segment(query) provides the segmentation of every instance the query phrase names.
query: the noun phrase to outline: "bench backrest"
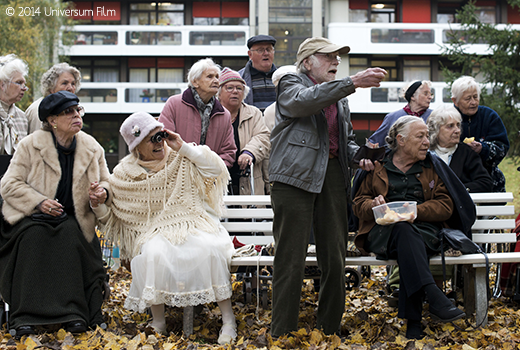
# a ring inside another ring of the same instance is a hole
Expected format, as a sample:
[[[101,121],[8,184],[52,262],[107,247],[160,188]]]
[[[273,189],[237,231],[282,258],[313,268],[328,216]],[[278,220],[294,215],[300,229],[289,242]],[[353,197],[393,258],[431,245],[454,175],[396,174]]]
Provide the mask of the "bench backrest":
[[[256,244],[263,245],[273,242],[272,229],[273,210],[265,207],[271,204],[269,195],[238,195],[224,197],[224,202],[228,208],[224,214],[224,226],[232,236],[238,232],[254,233],[249,236],[238,236],[237,239],[244,244]],[[474,243],[511,243],[516,242],[516,235],[510,231],[515,227],[515,220],[508,218],[499,218],[505,216],[515,216],[515,209],[513,205],[503,205],[513,201],[513,195],[510,191],[503,193],[476,193],[471,196],[476,205],[477,219],[472,228]],[[230,221],[226,219],[245,219],[248,221]],[[253,235],[262,231],[263,236]]]

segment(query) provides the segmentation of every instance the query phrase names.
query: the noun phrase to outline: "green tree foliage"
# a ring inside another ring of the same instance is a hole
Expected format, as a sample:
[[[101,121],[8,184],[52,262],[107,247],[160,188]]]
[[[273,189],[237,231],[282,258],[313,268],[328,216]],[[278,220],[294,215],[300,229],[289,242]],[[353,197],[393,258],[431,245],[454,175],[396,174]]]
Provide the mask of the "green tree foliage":
[[[52,10],[62,10],[66,8],[62,2],[57,0],[0,0],[0,55],[4,55],[14,53],[29,65],[29,74],[27,78],[29,89],[22,100],[17,105],[24,111],[32,102],[35,96],[40,96],[39,83],[43,73],[58,61],[58,40],[61,26],[70,24],[70,20],[65,16],[56,12],[49,16]],[[10,15],[9,8],[14,9],[14,14]]]
[[[482,89],[480,104],[494,109],[501,117],[506,127],[511,145],[509,156],[520,157],[520,31],[512,29],[510,25],[498,25],[482,23],[477,16],[478,12],[474,0],[472,0],[457,13],[457,18],[461,24],[461,30],[453,31],[449,36],[449,44],[443,48],[443,53],[460,71],[455,71],[443,66],[443,72],[449,85],[461,75],[471,75],[477,77],[483,84],[487,84],[488,89]],[[479,55],[471,52],[470,44],[478,44],[481,43],[489,43],[489,55]],[[520,10],[520,0],[507,0],[515,12]]]

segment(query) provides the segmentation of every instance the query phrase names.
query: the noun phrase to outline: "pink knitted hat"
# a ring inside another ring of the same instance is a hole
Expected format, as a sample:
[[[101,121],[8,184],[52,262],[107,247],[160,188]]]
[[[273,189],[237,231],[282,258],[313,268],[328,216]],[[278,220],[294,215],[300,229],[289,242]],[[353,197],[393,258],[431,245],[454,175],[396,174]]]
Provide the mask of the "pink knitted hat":
[[[219,86],[221,86],[230,81],[231,81],[235,80],[240,82],[245,85],[247,85],[246,84],[245,80],[241,77],[239,73],[227,67],[225,67],[221,72],[219,82]]]

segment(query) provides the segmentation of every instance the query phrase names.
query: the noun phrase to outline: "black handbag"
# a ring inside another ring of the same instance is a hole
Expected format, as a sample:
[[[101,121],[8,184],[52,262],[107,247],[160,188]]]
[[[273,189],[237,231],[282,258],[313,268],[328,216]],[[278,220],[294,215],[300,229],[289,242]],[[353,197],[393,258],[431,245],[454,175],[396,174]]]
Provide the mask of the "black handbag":
[[[360,147],[356,153],[353,158],[353,162],[357,164],[359,164],[360,160],[363,159],[369,159],[373,162],[377,161],[381,161],[383,160],[385,156],[386,148],[384,147],[374,148],[370,148],[365,145],[361,146]]]
[[[451,248],[458,250],[463,254],[474,254],[479,253],[484,255],[486,263],[486,284],[488,287],[488,296],[489,294],[489,260],[487,255],[480,246],[475,243],[460,230],[448,228],[444,228],[439,231],[438,236],[440,241],[443,272],[444,288],[444,292],[446,292],[446,277],[445,254],[445,250]],[[486,313],[487,315],[487,308]]]
[[[43,213],[35,213],[31,215],[31,217],[33,221],[44,222],[49,224],[53,226],[57,226],[58,225],[66,220],[67,220],[67,214],[65,211],[59,216],[53,216],[49,214]]]

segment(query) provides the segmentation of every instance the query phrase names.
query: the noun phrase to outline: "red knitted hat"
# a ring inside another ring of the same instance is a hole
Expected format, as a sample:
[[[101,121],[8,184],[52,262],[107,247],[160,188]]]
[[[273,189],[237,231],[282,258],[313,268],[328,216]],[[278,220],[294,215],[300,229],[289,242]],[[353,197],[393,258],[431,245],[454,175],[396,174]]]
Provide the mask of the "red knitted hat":
[[[237,80],[235,81],[239,81],[243,84],[246,85],[246,84],[245,80],[241,77],[239,73],[227,67],[225,67],[221,72],[219,82],[219,86],[221,86],[230,81]]]

